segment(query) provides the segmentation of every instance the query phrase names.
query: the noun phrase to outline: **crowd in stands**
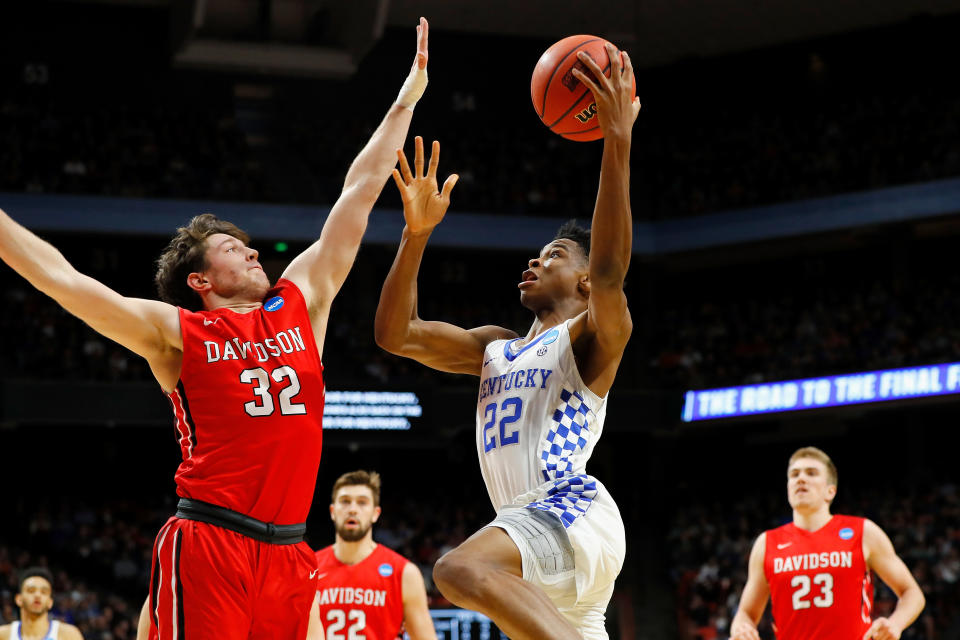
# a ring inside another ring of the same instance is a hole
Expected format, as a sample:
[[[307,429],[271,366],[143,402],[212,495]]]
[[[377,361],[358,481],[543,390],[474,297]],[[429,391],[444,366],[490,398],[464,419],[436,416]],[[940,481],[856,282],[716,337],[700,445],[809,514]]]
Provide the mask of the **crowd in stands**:
[[[748,557],[756,535],[790,521],[789,509],[782,492],[735,497],[735,501],[688,504],[678,509],[667,536],[670,578],[676,589],[679,640],[726,640],[746,578]],[[942,483],[923,488],[905,488],[863,491],[848,500],[841,493],[833,512],[866,517],[877,523],[889,536],[897,552],[913,573],[926,596],[926,607],[917,621],[903,633],[902,640],[943,640],[955,637],[960,621],[960,497],[956,483]],[[896,602],[895,593],[876,579],[874,617],[890,615]],[[769,606],[759,626],[763,640],[773,640]]]
[[[960,94],[951,83],[922,83],[906,63],[875,83],[865,80],[862,69],[846,61],[865,48],[887,46],[851,40],[845,53],[842,35],[829,56],[811,53],[807,69],[796,69],[793,49],[763,51],[745,58],[641,72],[640,94],[645,106],[637,126],[633,156],[633,208],[637,219],[658,219],[732,209],[960,175]],[[368,70],[396,56],[392,38],[373,51],[373,60],[350,82],[287,83],[265,79],[267,98],[252,102],[227,78],[189,74],[160,74],[151,84],[133,83],[98,99],[76,89],[58,88],[56,74],[42,87],[15,84],[0,91],[0,191],[15,191],[330,204],[337,198],[349,162],[376,127],[395,89],[373,84]],[[559,216],[586,215],[593,209],[601,146],[572,143],[546,132],[526,100],[527,72],[505,79],[506,70],[461,52],[472,68],[469,90],[438,78],[432,85],[412,130],[442,141],[444,170],[461,174],[452,210]],[[783,76],[770,80],[789,101],[770,101],[764,85],[743,82],[742,73],[767,73],[777,69]],[[936,64],[923,49],[905,51],[913,65],[928,69]],[[720,91],[724,82],[729,84],[724,100],[703,100],[700,91]],[[509,105],[501,104],[504,88],[520,93]],[[487,45],[471,40],[458,45],[482,52]],[[392,184],[387,186],[387,203],[398,203]]]
[[[960,277],[948,273],[931,276],[921,269],[914,272],[831,284],[806,283],[802,286],[755,288],[742,295],[723,290],[705,291],[663,307],[657,313],[649,380],[665,387],[704,388],[954,361],[960,360],[960,326],[954,320],[960,312],[956,291],[960,290]]]

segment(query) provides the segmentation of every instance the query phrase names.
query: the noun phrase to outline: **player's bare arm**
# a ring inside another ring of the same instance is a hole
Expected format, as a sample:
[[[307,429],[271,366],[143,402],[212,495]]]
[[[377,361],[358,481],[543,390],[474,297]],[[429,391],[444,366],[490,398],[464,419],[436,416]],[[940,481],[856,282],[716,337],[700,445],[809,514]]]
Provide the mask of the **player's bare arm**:
[[[66,623],[61,623],[58,635],[59,640],[84,640],[81,633],[77,627]]]
[[[632,252],[632,222],[629,186],[629,163],[633,126],[640,109],[639,99],[633,97],[633,67],[628,55],[624,51],[622,64],[616,48],[608,44],[607,51],[611,61],[611,77],[607,78],[596,63],[584,52],[579,53],[580,60],[593,72],[593,80],[575,67],[573,74],[590,89],[597,104],[597,118],[605,136],[598,193],[592,221],[589,266],[589,295],[587,312],[571,325],[571,338],[579,370],[584,383],[599,396],[605,396],[612,385],[625,347],[632,331],[632,322],[623,288]]]
[[[341,194],[331,210],[319,238],[314,244],[292,261],[282,276],[298,285],[306,298],[319,349],[322,353],[326,321],[332,301],[344,282],[355,259],[367,226],[368,218],[396,162],[395,150],[404,143],[412,117],[413,107],[427,85],[428,23],[422,17],[417,29],[417,50],[410,74],[398,97],[367,144],[355,159],[348,171]]]
[[[751,551],[748,563],[748,577],[741,596],[737,611],[731,624],[731,640],[760,640],[757,625],[769,600],[770,592],[764,571],[764,564],[766,533],[762,533],[756,540]]]
[[[320,616],[319,606],[320,596],[317,592],[311,607],[307,631],[306,640],[324,640],[325,637],[323,625]]]
[[[179,376],[182,359],[182,342],[177,307],[158,301],[125,297],[96,280],[77,271],[58,250],[10,218],[0,209],[0,258],[41,292],[51,297],[66,310],[82,320],[99,333],[147,359],[156,378],[165,391],[175,388]]]
[[[890,539],[881,528],[870,520],[865,520],[863,535],[863,554],[868,567],[895,592],[898,598],[897,605],[889,617],[883,617],[875,619],[864,639],[881,640],[898,640],[905,628],[915,621],[925,606],[925,598],[920,587],[907,567],[897,554]]]
[[[479,375],[482,369],[482,357],[487,344],[496,339],[518,337],[515,332],[497,326],[484,326],[468,330],[448,323],[422,320],[417,313],[417,277],[424,252],[431,233],[442,220],[450,203],[450,194],[459,177],[454,173],[445,180],[442,190],[438,190],[437,173],[440,149],[439,142],[434,141],[429,165],[425,173],[423,140],[418,135],[415,139],[414,172],[401,149],[395,152],[400,166],[392,172],[403,201],[405,225],[397,255],[383,286],[375,320],[375,336],[377,344],[390,353],[414,359],[429,367],[447,372]]]
[[[402,594],[404,617],[404,628],[412,640],[437,640],[432,618],[429,613],[427,598],[423,577],[418,567],[412,562],[408,562],[403,569],[402,578]]]

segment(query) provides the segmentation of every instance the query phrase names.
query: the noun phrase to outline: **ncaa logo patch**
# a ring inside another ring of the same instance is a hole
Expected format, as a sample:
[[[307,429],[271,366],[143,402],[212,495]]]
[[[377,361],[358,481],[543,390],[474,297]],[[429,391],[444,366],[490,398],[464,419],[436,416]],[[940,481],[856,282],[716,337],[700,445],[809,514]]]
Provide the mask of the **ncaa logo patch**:
[[[264,305],[264,309],[268,312],[272,312],[280,309],[284,304],[284,299],[279,296],[275,296],[267,301]]]
[[[851,540],[854,536],[854,532],[852,528],[847,527],[842,529],[838,532],[839,537],[844,540]]]
[[[559,330],[555,328],[547,333],[544,338],[542,344],[544,345],[548,345],[554,342],[558,339],[559,335]]]
[[[382,563],[378,568],[378,573],[383,577],[390,577],[393,573],[393,567],[387,563]]]

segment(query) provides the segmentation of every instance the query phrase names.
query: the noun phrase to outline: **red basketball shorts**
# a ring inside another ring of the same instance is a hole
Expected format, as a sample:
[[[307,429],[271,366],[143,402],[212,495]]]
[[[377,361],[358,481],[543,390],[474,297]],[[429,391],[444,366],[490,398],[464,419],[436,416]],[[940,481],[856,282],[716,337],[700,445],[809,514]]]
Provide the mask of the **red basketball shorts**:
[[[316,589],[316,557],[306,543],[279,545],[256,541],[241,534],[202,522],[171,517],[161,529],[154,543],[149,607],[151,640],[302,640],[306,636],[308,620]]]

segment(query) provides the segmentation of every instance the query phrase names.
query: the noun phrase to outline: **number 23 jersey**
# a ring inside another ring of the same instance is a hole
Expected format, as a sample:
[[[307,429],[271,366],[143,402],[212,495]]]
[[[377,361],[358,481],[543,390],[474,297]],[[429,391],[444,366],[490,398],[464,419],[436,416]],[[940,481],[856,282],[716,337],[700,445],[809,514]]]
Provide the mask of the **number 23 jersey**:
[[[764,570],[770,589],[773,619],[778,640],[860,640],[870,627],[873,598],[872,578],[863,555],[863,518],[834,514],[826,525],[815,531],[805,531],[791,523],[766,532]]]
[[[291,524],[304,522],[311,504],[321,455],[324,388],[321,364],[305,301],[299,289],[290,281],[282,278],[265,296],[262,308],[243,314],[228,309],[194,312],[180,308],[180,321],[183,344],[183,364],[177,388],[168,395],[174,410],[176,434],[183,458],[175,477],[178,495],[222,506],[265,522]]]

